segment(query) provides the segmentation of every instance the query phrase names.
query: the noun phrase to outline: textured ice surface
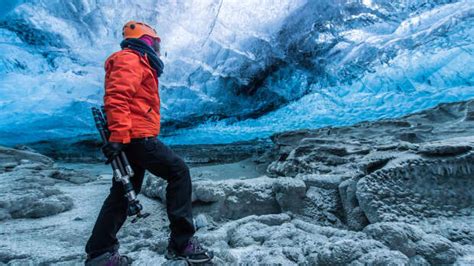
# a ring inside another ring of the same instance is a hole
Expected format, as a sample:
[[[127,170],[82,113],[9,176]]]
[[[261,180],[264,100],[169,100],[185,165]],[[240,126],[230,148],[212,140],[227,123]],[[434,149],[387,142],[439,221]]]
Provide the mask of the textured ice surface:
[[[145,0],[140,2],[85,0],[63,1],[31,0],[27,1],[1,1],[0,21],[0,143],[9,144],[71,136],[94,132],[89,112],[90,105],[100,104],[103,91],[103,62],[108,54],[118,49],[123,23],[131,18],[144,20],[156,26],[163,40],[165,72],[161,80],[162,115],[166,131],[174,133],[166,140],[171,143],[194,143],[227,142],[266,136],[274,132],[285,130],[347,124],[363,120],[397,116],[430,107],[442,102],[456,101],[474,97],[473,78],[474,71],[473,42],[474,7],[471,0],[457,1],[330,1],[282,0],[277,5],[272,1],[229,1],[215,0],[197,1]]]
[[[429,265],[472,265],[474,250],[473,187],[474,129],[474,100],[463,102],[446,104],[401,118],[360,123],[352,126],[287,132],[275,135],[271,138],[277,146],[266,155],[258,155],[248,150],[249,160],[270,163],[268,176],[254,178],[255,171],[242,171],[228,164],[217,164],[212,160],[204,160],[207,165],[192,170],[194,199],[193,212],[206,219],[208,226],[200,228],[197,234],[203,244],[213,250],[218,258],[214,260],[216,265]],[[0,263],[15,265],[59,264],[74,265],[83,263],[85,257],[83,249],[102,201],[106,196],[111,182],[109,166],[71,163],[57,166],[47,157],[31,152],[12,149],[0,148],[0,231]],[[139,197],[150,217],[135,224],[127,222],[119,233],[121,252],[131,257],[136,265],[159,265],[164,262],[169,230],[165,205],[149,197],[163,199],[164,180],[148,177],[142,191],[147,197]],[[233,145],[219,145],[221,152],[189,146],[189,154],[195,156],[201,151],[203,158],[235,152],[234,160],[240,160],[241,151]],[[32,209],[41,212],[41,217],[28,213],[17,213]],[[243,167],[257,167],[255,165],[239,163]],[[91,173],[102,174],[97,180]],[[62,208],[64,202],[71,207]],[[79,179],[70,179],[71,174]],[[177,265],[169,262],[163,265]]]
[[[468,188],[473,186],[474,124],[471,118],[474,101],[438,105],[437,107],[396,119],[389,119],[372,122],[363,122],[352,126],[295,131],[277,134],[272,137],[279,149],[279,158],[271,163],[267,170],[275,176],[291,176],[304,181],[307,186],[314,186],[328,190],[337,185],[342,208],[331,209],[328,203],[324,209],[340,217],[349,228],[359,230],[370,224],[382,222],[402,222],[415,223],[432,219],[435,225],[431,226],[431,231],[440,233],[447,238],[466,243],[472,242],[472,232],[468,224],[461,226],[462,222],[451,223],[447,222],[441,228],[439,219],[472,219],[474,200],[474,192]],[[329,194],[325,193],[322,199],[330,200]]]

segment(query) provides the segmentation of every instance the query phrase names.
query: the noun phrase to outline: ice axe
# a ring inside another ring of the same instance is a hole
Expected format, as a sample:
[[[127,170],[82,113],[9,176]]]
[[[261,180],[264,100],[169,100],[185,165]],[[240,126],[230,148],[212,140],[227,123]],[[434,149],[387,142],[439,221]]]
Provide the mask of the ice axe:
[[[131,183],[130,178],[134,176],[133,170],[124,152],[121,152],[119,156],[113,160],[112,160],[111,164],[113,172],[113,177],[117,182],[121,182],[124,188],[125,192],[125,196],[128,201],[128,205],[127,216],[135,216],[131,222],[134,223],[140,219],[148,217],[151,214],[147,213],[142,213],[143,208],[138,199]],[[96,127],[101,137],[103,144],[107,144],[110,133],[107,126],[107,122],[105,113],[102,106],[101,110],[95,107],[92,107],[92,113],[95,121]]]

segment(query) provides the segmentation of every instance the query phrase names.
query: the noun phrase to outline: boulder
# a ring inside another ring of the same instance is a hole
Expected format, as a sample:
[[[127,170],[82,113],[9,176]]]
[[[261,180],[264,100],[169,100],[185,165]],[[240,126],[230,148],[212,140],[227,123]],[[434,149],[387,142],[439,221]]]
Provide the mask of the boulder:
[[[339,193],[341,200],[342,207],[345,223],[350,229],[357,230],[362,230],[365,226],[369,224],[367,218],[362,210],[359,205],[356,195],[356,187],[357,181],[350,179],[343,182],[339,185]]]
[[[407,265],[409,261],[409,258],[400,252],[391,250],[375,250],[364,254],[355,261],[351,262],[350,265],[380,265],[394,266],[403,265]]]
[[[44,165],[50,168],[54,163],[52,159],[43,155],[31,151],[25,150],[21,150],[4,147],[0,146],[0,173],[7,171],[10,171],[17,166],[21,164],[25,165],[26,164],[34,164],[38,165],[39,164]]]
[[[65,195],[59,190],[53,187],[54,181],[48,180],[34,172],[24,169],[24,170],[5,173],[0,175],[0,192],[3,196],[0,199],[0,219],[17,218],[38,218],[52,215],[69,210],[73,207],[73,199]]]
[[[314,222],[328,225],[332,225],[340,227],[342,224],[340,218],[342,215],[342,207],[339,195],[337,189],[325,189],[317,187],[309,187],[306,193],[305,204],[303,212],[304,215],[311,218]]]
[[[474,196],[470,188],[474,186],[474,163],[474,153],[471,152],[462,156],[457,156],[431,161],[420,159],[401,160],[384,168],[364,177],[357,182],[356,193],[357,199],[361,208],[371,223],[386,221],[418,221],[422,219],[433,217],[450,217],[466,208],[474,207]]]
[[[0,220],[15,218],[38,218],[52,215],[69,210],[73,207],[73,200],[58,189],[53,186],[58,182],[50,178],[53,167],[53,161],[48,157],[29,151],[6,148],[0,147],[0,163],[3,163],[3,168],[0,169],[0,193],[2,196],[0,199]],[[11,165],[11,167],[5,167],[5,165]]]
[[[50,171],[49,177],[60,180],[64,180],[75,184],[82,184],[94,181],[98,179],[98,176],[93,175],[87,171],[83,170],[76,170],[64,168],[54,168],[56,169]]]
[[[427,234],[417,226],[399,222],[379,223],[368,225],[364,230],[367,235],[383,243],[393,250],[397,250],[409,257],[421,256],[427,261],[432,264],[438,265],[441,264],[451,264],[455,262],[457,258],[464,253],[454,244],[449,240],[442,236],[434,234]]]
[[[330,242],[324,245],[319,253],[316,261],[312,262],[319,265],[347,265],[359,259],[363,256],[373,252],[380,253],[384,251],[388,252],[387,248],[383,244],[379,242],[374,240],[360,239],[343,239],[345,240],[340,240],[333,243]]]
[[[286,214],[271,214],[258,216],[254,215],[225,223],[217,229],[212,231],[199,231],[198,236],[205,245],[213,249],[220,258],[225,258],[225,263],[233,265],[245,265],[274,264],[291,265],[295,264],[302,265],[360,265],[375,264],[384,265],[391,262],[396,263],[408,263],[408,257],[398,251],[390,249],[382,243],[369,237],[363,233],[344,230],[328,226],[317,225],[297,219],[292,218]],[[237,256],[230,256],[228,251]]]
[[[205,212],[215,219],[238,219],[249,215],[256,214],[260,215],[264,214],[279,213],[283,211],[299,212],[303,205],[302,203],[306,190],[305,184],[300,180],[289,178],[271,178],[263,176],[256,178],[213,181],[207,180],[198,180],[193,182],[193,190],[192,194],[194,209],[198,212]],[[166,201],[166,187],[167,183],[159,178],[150,175],[145,182],[143,192],[146,196],[159,199],[164,202]]]
[[[301,174],[296,176],[296,178],[302,180],[308,187],[311,186],[317,187],[325,189],[336,189],[338,188],[340,183],[347,178],[341,175],[337,175],[317,174]]]

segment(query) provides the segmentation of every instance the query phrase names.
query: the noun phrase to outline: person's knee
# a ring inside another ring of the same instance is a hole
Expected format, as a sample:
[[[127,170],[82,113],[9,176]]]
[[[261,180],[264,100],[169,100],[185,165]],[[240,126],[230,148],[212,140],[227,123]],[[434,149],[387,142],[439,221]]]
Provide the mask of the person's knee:
[[[127,202],[127,200],[124,196],[124,193],[119,196],[111,193],[105,200],[104,203],[105,204],[108,206],[121,207],[126,206]]]
[[[176,157],[174,164],[177,170],[178,171],[184,173],[189,173],[189,169],[188,165],[184,162],[184,160],[179,157]]]
[[[185,163],[183,159],[179,157],[175,157],[172,161],[172,168],[174,173],[180,177],[190,178],[189,177],[189,168],[187,164]]]

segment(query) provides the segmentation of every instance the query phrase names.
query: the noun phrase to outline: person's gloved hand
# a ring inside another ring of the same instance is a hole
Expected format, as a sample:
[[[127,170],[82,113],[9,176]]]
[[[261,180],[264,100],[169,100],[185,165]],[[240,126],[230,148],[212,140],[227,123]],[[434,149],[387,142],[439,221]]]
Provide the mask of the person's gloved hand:
[[[124,146],[124,144],[123,143],[115,142],[109,142],[102,147],[102,151],[107,158],[106,164],[108,164],[112,162],[117,156],[119,156]]]

